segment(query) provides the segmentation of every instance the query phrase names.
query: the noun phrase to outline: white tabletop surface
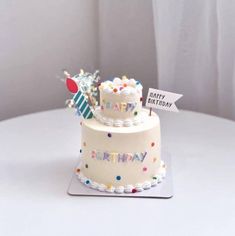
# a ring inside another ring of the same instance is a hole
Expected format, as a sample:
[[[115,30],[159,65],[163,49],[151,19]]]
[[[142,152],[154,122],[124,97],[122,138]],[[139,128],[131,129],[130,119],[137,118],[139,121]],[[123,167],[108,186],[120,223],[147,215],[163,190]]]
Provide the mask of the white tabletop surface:
[[[160,199],[149,199],[86,197],[71,197],[66,193],[77,158],[80,147],[79,121],[72,111],[61,109],[24,116],[0,122],[0,236],[15,235],[19,236],[76,235],[151,235],[235,235],[235,122],[202,114],[185,111],[178,113],[159,112],[162,125],[162,143],[172,155],[172,162],[174,189],[174,197],[166,200]]]

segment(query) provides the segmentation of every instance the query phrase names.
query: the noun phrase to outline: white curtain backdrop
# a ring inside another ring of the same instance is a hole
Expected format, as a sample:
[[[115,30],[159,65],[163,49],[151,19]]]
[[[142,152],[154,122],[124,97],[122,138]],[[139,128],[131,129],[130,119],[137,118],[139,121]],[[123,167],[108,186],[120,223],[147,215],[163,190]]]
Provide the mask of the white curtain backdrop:
[[[153,0],[153,4],[155,35],[158,73],[158,83],[160,88],[184,94],[184,97],[180,103],[183,108],[212,114],[232,119],[235,119],[235,0],[168,0]]]
[[[27,0],[22,4],[15,1],[2,0],[0,6],[0,120],[32,112],[60,107],[64,107],[64,101],[69,95],[64,85],[58,78],[63,68],[68,69],[71,74],[78,72],[80,68],[89,71],[100,69],[103,80],[115,76],[127,75],[141,81],[144,86],[144,93],[146,96],[147,88],[151,87],[184,94],[184,96],[177,104],[180,108],[203,112],[228,118],[235,120],[235,0],[129,0],[125,1],[115,0],[85,0],[60,1],[52,0],[45,2]]]

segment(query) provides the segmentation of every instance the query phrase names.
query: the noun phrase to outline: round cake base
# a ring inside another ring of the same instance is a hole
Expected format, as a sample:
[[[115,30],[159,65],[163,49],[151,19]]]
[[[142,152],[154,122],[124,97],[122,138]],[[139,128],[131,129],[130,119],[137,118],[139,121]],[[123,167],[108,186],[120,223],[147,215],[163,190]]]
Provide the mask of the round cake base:
[[[76,174],[78,178],[84,185],[88,187],[102,192],[113,193],[121,194],[124,193],[134,193],[149,189],[152,187],[154,187],[158,184],[162,182],[166,175],[166,166],[163,161],[161,161],[161,165],[159,169],[158,174],[154,175],[152,179],[148,181],[146,181],[142,183],[136,183],[135,185],[129,184],[128,184],[124,186],[119,186],[115,187],[111,185],[109,186],[105,185],[101,183],[98,183],[90,179],[83,175],[83,174],[80,170],[80,165],[76,170]]]

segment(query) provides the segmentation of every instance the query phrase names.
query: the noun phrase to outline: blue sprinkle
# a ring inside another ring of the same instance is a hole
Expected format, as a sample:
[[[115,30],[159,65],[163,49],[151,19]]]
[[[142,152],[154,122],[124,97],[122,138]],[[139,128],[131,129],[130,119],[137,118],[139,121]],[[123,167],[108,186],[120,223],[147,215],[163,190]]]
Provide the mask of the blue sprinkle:
[[[89,180],[85,180],[87,181],[85,182],[87,185],[91,183],[90,182]]]
[[[136,81],[137,86],[139,84],[141,83],[138,81]]]
[[[116,176],[116,180],[119,180],[117,181],[121,180],[121,176]]]

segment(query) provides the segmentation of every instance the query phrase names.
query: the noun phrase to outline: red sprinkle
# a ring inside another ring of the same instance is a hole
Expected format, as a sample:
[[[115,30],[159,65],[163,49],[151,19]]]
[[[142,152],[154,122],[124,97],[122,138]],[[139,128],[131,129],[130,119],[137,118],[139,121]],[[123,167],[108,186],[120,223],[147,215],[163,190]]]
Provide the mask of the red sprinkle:
[[[116,93],[118,91],[117,88],[114,88],[113,91],[114,92]]]
[[[140,97],[140,101],[143,101],[143,97]]]
[[[153,141],[151,144],[152,147],[156,145],[155,144]]]
[[[147,167],[145,167],[144,166],[143,171],[147,171]]]
[[[138,191],[136,189],[132,189],[132,193],[136,193]]]

